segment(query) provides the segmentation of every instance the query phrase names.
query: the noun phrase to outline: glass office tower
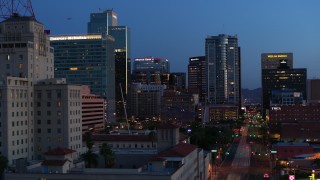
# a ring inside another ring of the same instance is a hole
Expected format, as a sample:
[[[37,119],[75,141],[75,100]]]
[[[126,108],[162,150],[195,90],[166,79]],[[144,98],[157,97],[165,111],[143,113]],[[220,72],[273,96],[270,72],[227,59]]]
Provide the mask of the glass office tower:
[[[145,58],[136,58],[134,61],[133,70],[133,74],[134,82],[145,84],[156,84],[161,85],[159,84],[169,85],[170,65],[168,59],[162,58],[147,57]]]
[[[50,38],[51,46],[55,49],[54,53],[55,73],[55,78],[66,78],[68,83],[90,86],[91,93],[99,95],[107,100],[107,121],[114,121],[115,109],[115,85],[114,50],[114,38],[108,35],[104,36],[100,34],[90,34],[91,35],[57,36],[51,36]]]
[[[124,119],[124,110],[122,101],[122,97],[120,87],[120,83],[122,88],[125,101],[131,80],[131,63],[130,52],[131,48],[130,45],[131,41],[130,30],[127,26],[118,26],[118,21],[117,14],[112,10],[108,10],[101,13],[92,13],[90,16],[90,21],[88,24],[88,33],[105,33],[112,36],[116,40],[114,45],[115,49],[114,55],[115,53],[115,87],[116,107],[116,111],[117,119]]]
[[[206,65],[205,56],[200,56],[196,57],[191,57],[189,58],[188,71],[188,91],[190,92],[199,94],[200,101],[203,102],[205,101],[206,93],[206,84],[207,86],[206,79]]]
[[[213,104],[233,104],[238,106],[241,105],[241,89],[240,56],[240,49],[238,46],[238,40],[237,36],[232,36],[221,34],[217,36],[207,36],[205,44],[205,49],[207,77],[207,102]]]
[[[118,21],[117,14],[112,10],[107,10],[101,13],[91,13],[90,16],[90,21],[88,24],[88,33],[105,33],[109,34],[108,31],[110,26],[116,26],[118,25]]]

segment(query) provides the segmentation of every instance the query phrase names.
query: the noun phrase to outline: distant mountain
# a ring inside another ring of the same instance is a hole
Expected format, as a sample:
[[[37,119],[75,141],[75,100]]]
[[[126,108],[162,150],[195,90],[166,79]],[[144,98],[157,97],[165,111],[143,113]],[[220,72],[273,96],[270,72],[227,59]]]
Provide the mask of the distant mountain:
[[[251,90],[247,89],[242,89],[242,99],[245,104],[252,104],[250,103],[257,104],[261,104],[262,98],[262,88],[259,88]]]

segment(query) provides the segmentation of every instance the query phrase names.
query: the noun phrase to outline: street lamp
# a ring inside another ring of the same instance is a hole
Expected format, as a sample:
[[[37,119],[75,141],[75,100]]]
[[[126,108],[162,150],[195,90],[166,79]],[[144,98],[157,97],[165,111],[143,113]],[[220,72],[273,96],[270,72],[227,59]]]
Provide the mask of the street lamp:
[[[270,159],[271,157],[271,165],[272,171],[272,175],[274,178],[275,180],[276,178],[276,162],[277,158],[276,157],[277,152],[278,151],[274,150],[269,151],[271,152]]]
[[[215,155],[213,154],[218,152],[217,151],[216,149],[213,149],[211,150],[212,156],[211,155],[212,161],[212,167],[215,167],[215,174],[214,175],[218,174],[217,173],[217,169],[216,160],[218,157],[217,155],[214,161],[214,159]]]

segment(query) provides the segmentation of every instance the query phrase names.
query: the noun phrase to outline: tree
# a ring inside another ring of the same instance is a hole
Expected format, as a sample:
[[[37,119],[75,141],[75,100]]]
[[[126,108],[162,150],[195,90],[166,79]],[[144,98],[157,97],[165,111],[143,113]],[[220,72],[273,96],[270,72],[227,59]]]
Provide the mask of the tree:
[[[148,135],[148,136],[152,143],[152,147],[154,147],[154,141],[157,139],[156,134],[154,131],[151,131]]]
[[[8,166],[8,159],[4,156],[0,154],[0,175],[1,175],[0,179],[3,179],[3,175],[4,171]]]
[[[92,165],[94,165],[94,167],[97,167],[98,161],[98,155],[92,152],[91,148],[90,150],[89,150],[85,153],[81,155],[81,157],[85,162],[85,167],[87,168],[91,168]]]
[[[99,152],[104,158],[105,167],[108,168],[110,168],[114,166],[115,162],[115,156],[111,148],[107,143],[103,143],[101,147]]]
[[[94,142],[92,137],[92,133],[93,132],[89,131],[85,133],[83,137],[84,140],[89,151],[90,150],[91,150],[94,144]]]

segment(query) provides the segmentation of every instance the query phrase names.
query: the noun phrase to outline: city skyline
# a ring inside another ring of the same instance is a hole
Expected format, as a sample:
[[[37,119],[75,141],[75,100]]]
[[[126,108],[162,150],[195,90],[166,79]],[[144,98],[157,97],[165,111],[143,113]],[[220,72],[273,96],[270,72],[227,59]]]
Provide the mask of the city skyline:
[[[294,68],[308,68],[308,79],[315,77],[319,78],[317,62],[320,57],[317,53],[320,47],[316,43],[320,38],[320,34],[316,32],[320,27],[320,23],[316,20],[320,13],[317,9],[320,3],[312,0],[307,2],[286,0],[282,1],[255,2],[250,0],[238,2],[233,0],[212,2],[204,1],[200,4],[189,0],[182,3],[177,1],[150,2],[143,0],[131,2],[121,1],[108,1],[104,2],[94,1],[80,1],[71,0],[67,2],[58,1],[34,2],[33,6],[37,20],[45,24],[47,28],[51,30],[51,35],[70,34],[81,34],[86,32],[90,14],[94,12],[101,12],[108,9],[113,9],[118,15],[120,25],[125,25],[131,28],[132,41],[131,45],[132,49],[131,59],[148,56],[161,57],[169,59],[173,72],[187,72],[187,65],[190,57],[204,55],[205,37],[220,34],[237,35],[239,39],[239,44],[242,48],[241,58],[242,62],[242,87],[251,89],[261,87],[260,53],[293,52]],[[55,13],[58,8],[60,13]]]

